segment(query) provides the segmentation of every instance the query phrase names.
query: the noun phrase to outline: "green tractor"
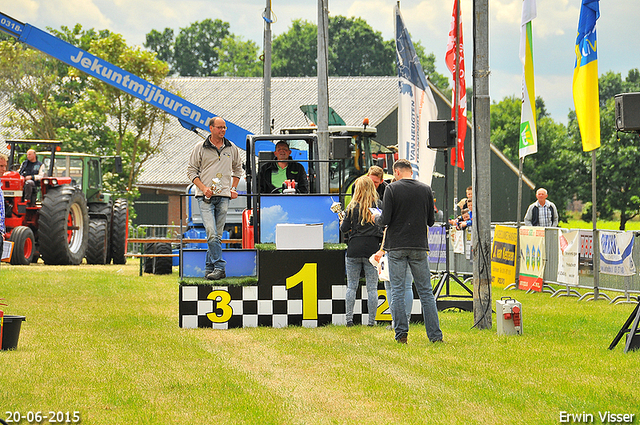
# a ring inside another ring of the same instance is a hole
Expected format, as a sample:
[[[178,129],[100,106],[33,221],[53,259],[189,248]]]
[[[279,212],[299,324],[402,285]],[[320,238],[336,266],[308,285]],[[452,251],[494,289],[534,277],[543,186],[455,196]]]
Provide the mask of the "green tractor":
[[[10,150],[9,171],[2,177],[2,188],[5,194],[6,228],[9,239],[15,243],[10,263],[27,265],[41,257],[46,264],[80,264],[85,257],[88,264],[124,264],[128,232],[128,205],[126,199],[115,199],[102,191],[102,160],[99,156],[77,153],[59,152],[60,141],[14,140],[8,142]],[[25,199],[24,192],[26,180],[19,172],[18,158],[29,145],[49,148],[36,154],[38,161],[43,163],[33,199]]]

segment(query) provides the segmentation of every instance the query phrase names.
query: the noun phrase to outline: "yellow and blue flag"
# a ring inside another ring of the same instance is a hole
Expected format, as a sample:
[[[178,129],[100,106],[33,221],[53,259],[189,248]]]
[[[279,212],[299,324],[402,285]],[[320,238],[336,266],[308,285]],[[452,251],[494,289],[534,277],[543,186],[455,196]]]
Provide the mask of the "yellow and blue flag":
[[[591,151],[600,147],[600,123],[598,77],[597,54],[596,22],[600,15],[599,8],[599,0],[582,0],[575,51],[576,55],[576,61],[573,79],[573,94],[575,108],[583,145],[583,151]]]

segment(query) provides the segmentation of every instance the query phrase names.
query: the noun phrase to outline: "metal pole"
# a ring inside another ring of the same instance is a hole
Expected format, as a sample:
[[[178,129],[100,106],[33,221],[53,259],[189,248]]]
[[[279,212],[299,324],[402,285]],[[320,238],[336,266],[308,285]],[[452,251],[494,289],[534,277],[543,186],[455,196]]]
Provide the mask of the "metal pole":
[[[480,329],[491,329],[492,325],[490,252],[491,234],[491,184],[490,161],[490,118],[488,32],[489,27],[488,0],[474,0],[473,22],[474,32],[474,50],[473,71],[474,100],[473,116],[474,126],[473,151],[473,238],[472,243],[473,247],[474,289],[473,299],[474,321],[475,326]]]
[[[592,212],[593,234],[593,264],[594,282],[593,280],[594,288],[594,300],[598,301],[599,295],[599,253],[599,235],[597,229],[597,213],[596,190],[596,154],[595,148],[592,152]]]
[[[454,170],[454,182],[453,197],[454,203],[453,207],[454,217],[457,213],[457,206],[459,185],[458,176],[459,169],[457,165],[457,161],[459,156],[458,149],[458,138],[460,134],[460,118],[459,114],[460,84],[460,0],[456,0],[456,10],[455,23],[456,27],[455,38],[455,70],[454,74],[455,86],[454,105],[453,103],[455,121],[456,141],[456,154]],[[445,176],[448,165],[445,155]],[[454,260],[453,272],[457,273],[456,264]],[[445,204],[448,203],[448,198],[445,192]],[[445,220],[449,220],[447,215],[445,212]],[[450,271],[448,263],[447,265],[447,271]],[[445,177],[445,185],[446,183],[446,175]]]
[[[519,285],[520,258],[520,244],[519,231],[521,226],[522,208],[522,183],[523,169],[524,157],[520,157],[519,162],[519,174],[518,189],[516,226],[517,230],[516,257],[515,270],[515,277],[516,289]]]
[[[321,160],[329,160],[329,143],[328,120],[329,113],[328,86],[328,0],[318,0],[318,21],[317,52],[318,56],[317,60],[318,68],[318,92],[317,127],[319,158]],[[318,168],[319,185],[321,193],[329,193],[328,163],[319,163]]]
[[[264,28],[264,36],[263,40],[264,50],[263,79],[263,123],[262,130],[263,134],[271,134],[271,117],[270,113],[271,101],[271,46],[272,42],[271,23],[271,0],[266,0],[266,7],[263,16],[265,21]]]

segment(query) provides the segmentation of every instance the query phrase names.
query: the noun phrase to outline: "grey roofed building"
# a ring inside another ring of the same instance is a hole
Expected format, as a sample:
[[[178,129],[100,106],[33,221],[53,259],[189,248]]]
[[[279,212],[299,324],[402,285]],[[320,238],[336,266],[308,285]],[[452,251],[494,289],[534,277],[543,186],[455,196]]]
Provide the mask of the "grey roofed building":
[[[179,221],[179,194],[184,193],[190,182],[186,175],[186,168],[193,144],[203,141],[201,137],[182,127],[176,118],[171,116],[163,151],[146,162],[136,184],[142,195],[135,205],[138,215],[137,224],[165,224]],[[396,75],[375,77],[329,77],[329,104],[348,126],[361,125],[364,118],[368,118],[371,126],[376,127],[378,132],[377,141],[385,146],[397,145],[397,135],[398,79]],[[169,79],[171,90],[187,100],[255,134],[262,133],[262,109],[263,79],[239,77],[180,77]],[[271,116],[274,128],[272,132],[277,133],[280,128],[305,126],[310,125],[299,106],[317,103],[317,77],[279,77],[271,80]],[[518,168],[492,145],[492,217],[494,221],[515,221]],[[467,171],[460,174],[458,196],[463,197],[466,186],[471,185],[471,129],[469,126],[465,143]],[[451,103],[437,88],[431,86],[438,108],[438,119],[450,119]],[[532,198],[533,183],[525,177],[522,202],[525,210]],[[433,187],[439,197],[437,204],[441,209],[443,178],[434,178]],[[446,172],[442,155],[438,155],[435,171],[440,175]],[[7,103],[0,102],[0,118],[5,117],[10,108]],[[453,184],[449,183],[449,198],[453,199]],[[5,148],[0,146],[0,153]]]
[[[378,129],[377,141],[385,146],[397,145],[397,135],[398,79],[396,75],[376,77],[329,77],[329,104],[349,126],[361,125],[364,118],[369,118],[370,124]],[[263,78],[223,77],[180,77],[171,79],[172,88],[185,99],[255,134],[262,133],[262,106]],[[186,166],[193,144],[202,141],[200,137],[185,129],[172,116],[169,133],[173,140],[166,145],[165,151],[146,163],[138,181],[138,187],[142,193],[168,196],[170,209],[178,192],[183,194],[189,182],[186,176]],[[317,77],[280,77],[271,79],[271,117],[273,121],[273,133],[277,133],[280,128],[307,126],[309,123],[299,106],[317,103]],[[496,195],[492,199],[492,213],[495,221],[516,221],[518,168],[492,145],[492,192]],[[469,122],[465,145],[468,171],[459,173],[458,197],[464,197],[465,188],[471,184],[471,130]],[[451,103],[438,89],[431,85],[438,108],[438,119],[444,120],[451,119]],[[526,210],[532,196],[533,184],[525,175],[522,202]],[[443,179],[435,178],[432,185],[436,193],[440,194],[439,207],[442,201]],[[442,155],[438,155],[435,170],[440,176],[446,172]],[[169,212],[169,219],[178,222],[176,206],[174,212]],[[453,179],[449,180],[449,198],[453,199]]]
[[[170,79],[172,90],[187,100],[255,134],[262,134],[263,110],[263,78],[203,77],[180,77]],[[396,110],[398,100],[397,77],[329,77],[329,104],[343,119],[347,125],[356,126],[362,124],[363,118],[369,118],[371,126],[378,127]],[[146,163],[137,184],[141,189],[162,186],[165,190],[171,187],[182,192],[189,182],[186,176],[186,166],[192,145],[203,139],[182,127],[172,116],[168,135],[172,140],[164,146],[164,151]],[[317,103],[317,77],[283,77],[271,79],[271,115],[275,134],[280,128],[308,126],[309,122],[299,106]],[[378,141],[386,145],[396,144],[395,138]]]

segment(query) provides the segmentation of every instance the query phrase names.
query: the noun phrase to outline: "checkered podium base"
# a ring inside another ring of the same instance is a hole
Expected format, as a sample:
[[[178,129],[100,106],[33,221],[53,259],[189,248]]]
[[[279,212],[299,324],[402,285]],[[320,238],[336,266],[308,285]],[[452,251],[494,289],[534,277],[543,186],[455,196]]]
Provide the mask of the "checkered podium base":
[[[315,327],[329,325],[346,325],[345,307],[346,285],[327,285],[325,289],[317,288],[317,303],[304,304],[302,289],[299,285],[289,289],[282,285],[233,286],[193,285],[180,286],[179,304],[180,328],[205,328],[224,329],[263,326],[280,328],[290,326]],[[367,298],[366,287],[362,284],[357,292],[354,313],[354,324],[368,323]],[[377,321],[392,321],[388,306],[386,292],[381,282],[378,288],[378,308],[375,313]],[[412,309],[412,321],[422,322],[420,303],[415,294]]]

